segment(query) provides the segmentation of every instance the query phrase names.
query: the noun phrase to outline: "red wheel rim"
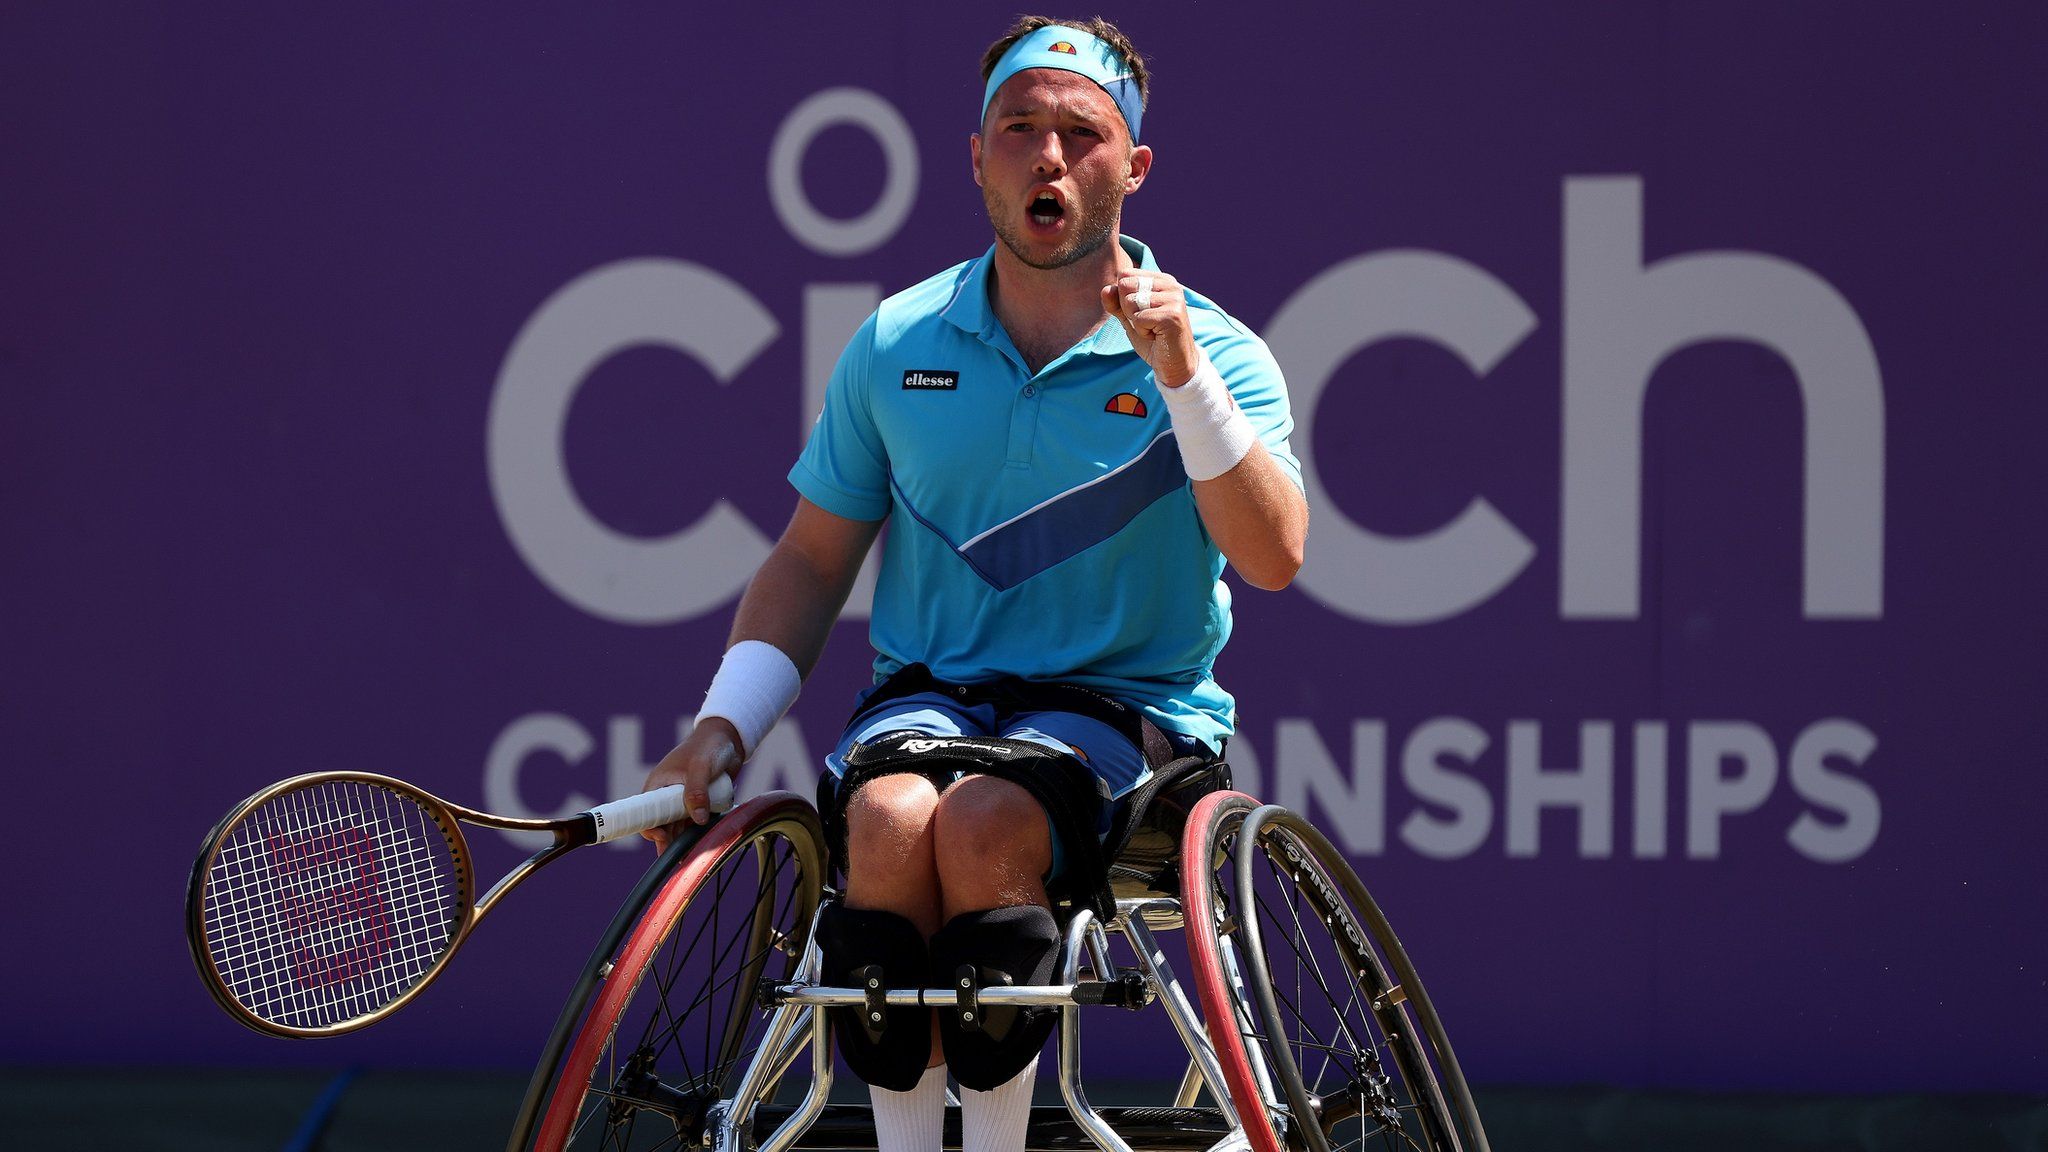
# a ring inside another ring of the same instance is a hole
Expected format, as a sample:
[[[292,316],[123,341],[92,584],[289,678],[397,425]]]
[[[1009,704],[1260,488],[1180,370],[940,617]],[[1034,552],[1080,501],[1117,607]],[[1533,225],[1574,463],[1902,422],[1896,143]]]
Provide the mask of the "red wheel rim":
[[[1233,998],[1221,962],[1212,892],[1209,846],[1212,825],[1231,807],[1255,808],[1258,801],[1242,793],[1232,791],[1209,794],[1197,803],[1185,824],[1181,849],[1181,879],[1185,932],[1204,1022],[1239,1118],[1254,1152],[1285,1152],[1269,1119],[1241,1032],[1237,1029]]]
[[[704,880],[729,850],[752,835],[759,827],[787,811],[807,809],[808,803],[790,793],[771,793],[735,808],[710,828],[653,899],[619,951],[612,972],[579,1029],[557,1076],[557,1090],[549,1101],[533,1145],[538,1150],[566,1148],[598,1057],[610,1036],[612,1026],[630,999],[641,973],[666,936],[668,925],[678,917]]]

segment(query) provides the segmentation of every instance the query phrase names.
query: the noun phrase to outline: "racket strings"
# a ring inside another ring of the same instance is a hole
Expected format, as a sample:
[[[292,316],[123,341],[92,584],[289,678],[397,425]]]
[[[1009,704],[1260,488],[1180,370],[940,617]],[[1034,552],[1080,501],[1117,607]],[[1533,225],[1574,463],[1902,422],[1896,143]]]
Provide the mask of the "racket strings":
[[[398,999],[430,971],[446,951],[459,921],[460,866],[447,834],[429,811],[402,793],[362,781],[327,781],[275,796],[249,812],[223,838],[208,877],[203,908],[211,961],[229,993],[259,1020],[288,1027],[321,1028],[371,1015]]]

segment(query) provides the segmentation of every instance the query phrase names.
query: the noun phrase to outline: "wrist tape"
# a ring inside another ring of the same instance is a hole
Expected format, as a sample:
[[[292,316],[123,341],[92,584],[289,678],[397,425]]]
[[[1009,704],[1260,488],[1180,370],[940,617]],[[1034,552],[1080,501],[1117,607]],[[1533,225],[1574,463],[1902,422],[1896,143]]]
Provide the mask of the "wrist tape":
[[[699,721],[712,715],[729,721],[740,733],[743,756],[751,756],[797,698],[801,685],[801,675],[791,659],[774,645],[758,640],[742,640],[727,651],[698,712]]]
[[[1204,352],[1194,378],[1179,387],[1159,386],[1186,470],[1191,479],[1201,481],[1217,478],[1237,465],[1257,441],[1256,432],[1232,398],[1222,377]]]

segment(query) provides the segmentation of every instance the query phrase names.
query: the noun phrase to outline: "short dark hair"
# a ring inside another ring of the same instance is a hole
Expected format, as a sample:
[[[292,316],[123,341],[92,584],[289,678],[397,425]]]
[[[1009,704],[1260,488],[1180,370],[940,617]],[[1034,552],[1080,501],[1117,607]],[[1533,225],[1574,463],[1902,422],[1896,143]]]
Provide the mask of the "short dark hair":
[[[1148,73],[1144,61],[1125,34],[1109,22],[1098,16],[1086,21],[1057,19],[1036,15],[1024,15],[1008,32],[989,47],[982,60],[981,75],[985,84],[1005,53],[1020,39],[1041,28],[1052,26],[1068,27],[1088,33],[1110,46],[1124,62],[1131,74],[1139,95],[1141,109],[1147,105],[1149,87]]]

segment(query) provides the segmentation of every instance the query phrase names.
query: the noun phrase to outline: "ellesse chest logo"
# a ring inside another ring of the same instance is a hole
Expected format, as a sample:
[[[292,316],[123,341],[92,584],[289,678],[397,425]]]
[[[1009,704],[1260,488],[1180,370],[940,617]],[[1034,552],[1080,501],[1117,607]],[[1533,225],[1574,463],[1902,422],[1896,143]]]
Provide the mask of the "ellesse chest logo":
[[[959,379],[958,371],[934,370],[912,370],[904,372],[902,386],[906,390],[934,391],[941,390],[956,390]]]

